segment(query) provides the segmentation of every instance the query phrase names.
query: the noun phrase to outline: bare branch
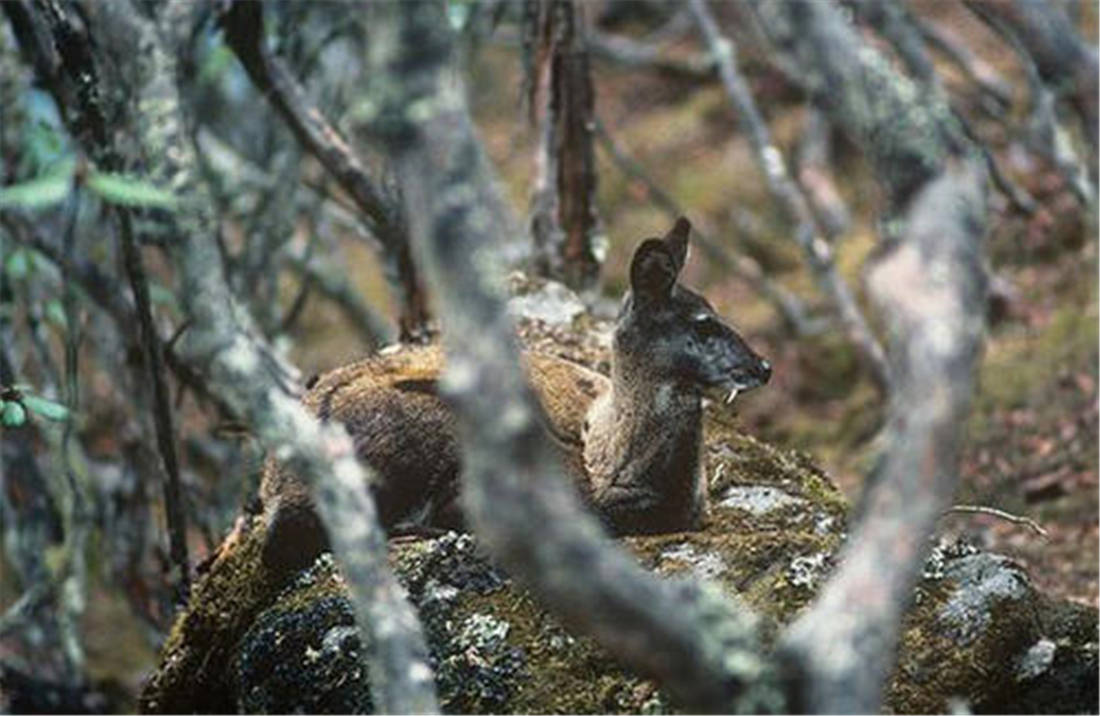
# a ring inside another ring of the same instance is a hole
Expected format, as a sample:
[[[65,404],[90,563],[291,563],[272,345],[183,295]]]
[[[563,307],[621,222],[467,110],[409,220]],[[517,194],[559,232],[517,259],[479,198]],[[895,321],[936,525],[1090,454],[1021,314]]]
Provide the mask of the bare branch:
[[[167,387],[164,376],[161,344],[153,326],[147,281],[132,231],[128,209],[118,208],[119,234],[125,267],[134,296],[144,362],[153,388],[156,435],[164,471],[163,486],[171,555],[178,573],[175,580],[178,600],[184,601],[189,588],[188,550],[185,537],[186,527],[180,488],[179,470]],[[46,2],[44,14],[57,47],[62,48],[55,83],[65,83],[74,88],[80,104],[76,119],[94,150],[93,154],[105,170],[119,172],[122,168],[121,158],[108,141],[108,120],[100,97],[89,38],[81,26],[74,22],[59,4]],[[71,246],[65,246],[60,260],[65,291],[72,291],[68,278],[72,256]],[[75,370],[75,356],[70,356],[71,369]],[[67,354],[74,349],[70,341],[67,345]],[[60,106],[64,97],[56,97]]]
[[[1031,215],[1038,209],[1034,199],[1001,170],[994,156],[979,139],[975,131],[962,113],[952,105],[945,88],[925,48],[922,37],[911,16],[900,2],[881,0],[859,0],[857,6],[881,35],[888,40],[901,57],[910,74],[925,85],[927,91],[952,108],[954,118],[966,135],[983,154],[994,185],[1024,214]]]
[[[1098,145],[1098,103],[1100,99],[1100,65],[1096,48],[1084,42],[1059,4],[1040,0],[1004,0],[997,2],[975,2],[968,0],[967,6],[980,17],[1002,32],[1008,31],[1024,49],[1035,65],[1041,79],[1058,97],[1067,99],[1080,118],[1082,127],[1095,155]]]
[[[432,281],[445,325],[448,368],[443,382],[463,424],[464,504],[478,534],[513,575],[530,585],[547,606],[576,628],[591,634],[627,665],[660,679],[673,695],[690,708],[712,711],[781,709],[784,703],[769,667],[758,654],[752,619],[707,587],[654,579],[603,536],[593,516],[584,512],[537,417],[533,399],[520,367],[513,329],[507,317],[500,279],[492,259],[511,223],[489,177],[487,162],[475,137],[463,95],[447,68],[453,42],[439,4],[430,1],[380,4],[371,27],[373,105],[378,113],[371,122],[380,145],[390,150],[404,187],[416,252]],[[394,41],[401,38],[417,37],[416,43]]]
[[[89,299],[109,316],[118,328],[119,334],[129,347],[140,350],[132,335],[132,328],[137,321],[132,303],[126,299],[125,288],[116,278],[105,273],[99,266],[83,257],[74,257],[70,266],[72,280],[78,285]],[[57,266],[61,267],[65,254],[64,249],[57,240],[40,231],[28,221],[11,212],[0,212],[0,221],[10,232],[11,237],[18,243],[34,250]],[[189,364],[182,361],[172,349],[171,340],[162,345],[165,362],[175,375],[178,381],[196,394],[200,400],[214,405],[223,417],[235,416],[231,408],[216,394],[210,389],[202,375]]]
[[[1097,56],[1095,50],[1084,46],[1068,24],[1068,19],[1056,8],[1021,0],[1009,0],[1002,3],[967,3],[968,7],[1013,47],[1023,63],[1030,87],[1032,108],[1029,120],[1029,141],[1034,150],[1053,164],[1082,204],[1092,211],[1096,210],[1094,191],[1097,175],[1095,155],[1097,144]],[[1091,144],[1093,159],[1086,164],[1077,154],[1056,113],[1056,102],[1067,95],[1084,123],[1086,135]],[[1058,35],[1068,38],[1064,48],[1052,48],[1049,44],[1060,42],[1050,36],[1056,30]],[[1078,64],[1066,64],[1068,56],[1075,57]],[[1046,70],[1040,69],[1041,60]]]
[[[951,29],[932,22],[926,21],[914,15],[911,19],[917,30],[932,47],[940,52],[963,71],[985,94],[993,99],[998,115],[1012,106],[1013,86],[994,68],[972,52],[962,40]]]
[[[219,19],[225,32],[227,44],[233,49],[252,80],[284,118],[298,139],[323,165],[349,194],[369,221],[372,230],[382,243],[395,266],[397,287],[402,304],[400,323],[402,340],[422,340],[428,336],[429,310],[409,251],[404,220],[399,210],[375,187],[362,163],[342,136],[323,116],[318,108],[309,105],[301,89],[288,70],[268,53],[264,45],[263,5],[259,3],[235,1],[231,3]]]
[[[810,107],[797,153],[797,178],[819,221],[825,236],[831,241],[848,231],[851,224],[850,213],[836,186],[831,166],[832,160],[831,126],[820,109]]]
[[[951,503],[957,478],[957,462],[984,325],[986,280],[980,246],[985,230],[985,175],[979,155],[968,144],[943,101],[894,71],[883,56],[863,42],[833,4],[770,2],[758,7],[768,34],[800,60],[807,85],[836,123],[865,148],[887,193],[896,228],[870,273],[869,284],[890,336],[891,386],[886,448],[862,496],[859,520],[841,556],[841,564],[812,608],[795,622],[783,639],[780,653],[803,700],[794,707],[817,712],[866,712],[879,710],[883,684],[894,662],[900,622],[938,517]]]
[[[167,384],[164,374],[164,360],[161,340],[154,327],[147,281],[142,260],[135,240],[130,209],[119,207],[115,210],[125,267],[134,298],[144,360],[153,388],[153,413],[158,449],[167,478],[163,487],[171,556],[178,573],[174,578],[176,595],[179,604],[185,604],[190,588],[190,572],[186,532],[186,519],[183,504],[172,414]],[[120,166],[111,168],[118,171]]]
[[[691,8],[711,52],[717,60],[721,77],[742,129],[749,138],[757,162],[765,176],[772,194],[796,224],[794,239],[801,248],[819,284],[832,303],[850,340],[855,347],[876,386],[885,393],[889,385],[889,369],[883,349],[867,324],[848,288],[835,269],[831,248],[824,239],[805,197],[790,175],[783,155],[773,142],[768,128],[759,111],[744,79],[738,70],[736,47],[729,38],[723,36],[705,0],[691,0]]]
[[[804,687],[802,707],[817,712],[857,713],[879,710],[882,686],[893,665],[898,628],[938,518],[951,503],[957,480],[957,463],[972,387],[972,370],[980,351],[984,310],[984,276],[977,247],[984,231],[984,172],[972,162],[953,164],[917,196],[908,215],[905,236],[872,270],[870,284],[890,328],[894,384],[887,427],[888,445],[862,499],[860,520],[840,557],[841,565],[812,608],[792,626],[783,641],[783,654]]]
[[[165,8],[158,29],[132,8],[115,2],[105,9],[109,21],[130,29],[111,36],[133,44],[125,48],[146,69],[136,90],[139,113],[120,112],[136,125],[136,137],[146,155],[158,161],[146,171],[152,180],[190,198],[187,206],[176,213],[157,216],[173,237],[172,256],[182,275],[182,302],[191,322],[182,347],[187,361],[200,367],[231,408],[247,419],[255,434],[286,463],[314,485],[316,501],[354,598],[358,622],[368,633],[372,693],[380,710],[394,712],[429,712],[437,710],[427,648],[417,619],[387,565],[385,540],[377,522],[375,505],[366,486],[369,472],[356,461],[354,446],[342,427],[320,425],[278,382],[291,372],[255,337],[250,316],[234,301],[220,275],[221,260],[214,238],[217,228],[207,189],[201,182],[178,88],[189,83],[187,53],[193,5],[176,3]],[[81,105],[69,108],[66,118],[79,142],[96,155],[112,151],[110,135],[84,131],[95,118],[86,103],[98,96],[118,97],[124,94],[112,88],[102,94],[81,93]],[[89,52],[79,58],[84,84],[97,82],[94,55]],[[154,150],[171,146],[171,152]]]
[[[732,252],[696,225],[693,230],[693,240],[709,257],[734,276],[748,284],[772,304],[788,328],[798,335],[807,335],[812,332],[811,323],[805,307],[799,298],[768,277],[758,263],[749,256]],[[640,181],[646,186],[648,197],[673,220],[686,214],[682,206],[658,185],[639,162],[629,154],[608,131],[601,119],[596,119],[596,136],[615,164],[628,176]]]
[[[1047,536],[1047,531],[1038,522],[1029,517],[1016,515],[992,507],[976,505],[953,505],[943,513],[947,515],[960,513],[969,514],[980,514],[992,516],[1017,524],[1025,526],[1041,536]]]
[[[588,43],[594,57],[632,69],[651,69],[662,74],[696,81],[713,79],[716,75],[716,67],[713,58],[697,55],[680,58],[672,57],[659,46],[646,44],[625,36],[603,32],[591,27],[588,32]]]
[[[354,287],[345,275],[319,255],[309,256],[304,253],[289,250],[283,253],[288,264],[323,295],[337,305],[344,313],[363,339],[372,347],[380,347],[392,341],[392,330],[385,320],[377,314]]]

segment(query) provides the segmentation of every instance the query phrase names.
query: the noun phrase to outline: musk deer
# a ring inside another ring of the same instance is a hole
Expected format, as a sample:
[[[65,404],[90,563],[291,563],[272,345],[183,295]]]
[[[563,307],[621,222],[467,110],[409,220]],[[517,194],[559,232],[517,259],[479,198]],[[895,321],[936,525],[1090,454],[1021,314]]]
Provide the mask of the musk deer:
[[[616,535],[696,529],[704,516],[706,495],[701,472],[702,394],[717,389],[728,400],[769,380],[771,369],[701,296],[676,282],[686,256],[690,223],[681,217],[665,237],[645,239],[636,249],[630,266],[630,289],[622,300],[614,331],[611,379],[567,360],[535,352],[524,354],[524,367],[542,406],[545,425],[586,501]],[[354,440],[359,456],[376,470],[380,479],[373,489],[384,528],[462,528],[462,515],[458,503],[461,464],[455,415],[437,393],[437,381],[444,368],[441,349],[434,346],[402,349],[330,371],[311,384],[303,402],[322,420],[342,420]],[[286,569],[307,565],[328,544],[304,483],[271,457],[265,464],[260,493],[269,530],[263,559],[269,566]]]

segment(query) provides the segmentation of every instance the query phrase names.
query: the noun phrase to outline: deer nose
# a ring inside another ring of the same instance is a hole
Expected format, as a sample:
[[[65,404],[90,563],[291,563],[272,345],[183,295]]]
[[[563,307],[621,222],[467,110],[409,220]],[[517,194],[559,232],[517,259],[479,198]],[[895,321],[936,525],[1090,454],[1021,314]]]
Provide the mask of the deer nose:
[[[772,367],[769,361],[762,359],[759,365],[763,383],[767,383],[771,377],[772,371]]]

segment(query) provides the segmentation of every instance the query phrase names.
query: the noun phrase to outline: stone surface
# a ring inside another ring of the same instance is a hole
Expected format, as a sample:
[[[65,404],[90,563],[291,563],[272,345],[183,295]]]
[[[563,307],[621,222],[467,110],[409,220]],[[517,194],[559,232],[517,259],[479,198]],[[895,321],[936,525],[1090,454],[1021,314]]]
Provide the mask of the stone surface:
[[[265,574],[258,557],[264,526],[260,517],[244,517],[193,590],[193,600],[177,622],[142,697],[142,710],[162,712],[220,711],[345,712],[370,710],[362,643],[353,628],[346,589],[330,556],[325,555],[286,585]],[[961,703],[978,712],[1096,712],[1097,691],[1097,611],[1091,607],[1050,601],[1036,592],[1024,571],[1010,560],[960,543],[944,543],[933,549],[904,625],[898,665],[888,687],[885,706],[897,712],[943,712]],[[471,536],[451,533],[432,539],[392,539],[391,561],[428,633],[441,702],[446,712],[629,712],[660,713],[673,708],[655,684],[627,672],[590,640],[570,633],[487,559]],[[845,533],[848,506],[832,482],[805,455],[772,447],[739,432],[735,414],[725,404],[705,406],[705,465],[711,508],[704,530],[622,539],[643,565],[661,575],[686,575],[712,581],[758,613],[766,643],[814,597],[832,567]],[[529,317],[519,320],[524,342],[607,372],[607,326],[582,313],[554,325]]]

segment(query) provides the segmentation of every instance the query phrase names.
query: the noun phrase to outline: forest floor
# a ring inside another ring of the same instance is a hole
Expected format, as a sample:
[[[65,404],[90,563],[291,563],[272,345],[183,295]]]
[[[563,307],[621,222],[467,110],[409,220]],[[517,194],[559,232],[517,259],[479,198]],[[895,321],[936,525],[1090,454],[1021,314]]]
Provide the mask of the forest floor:
[[[1011,555],[1026,566],[1038,586],[1048,593],[1096,605],[1100,594],[1098,574],[1098,315],[1096,230],[1056,173],[1021,151],[1018,139],[999,122],[981,121],[975,124],[1004,170],[1037,198],[1040,209],[1030,217],[1019,214],[1001,196],[991,192],[987,256],[1006,298],[993,307],[962,459],[958,504],[987,506],[1036,520],[1046,531],[1045,537],[1022,525],[987,515],[950,514],[941,521],[941,534],[965,537],[981,546]],[[770,198],[722,89],[710,83],[689,84],[596,64],[597,116],[662,188],[684,206],[694,223],[735,250],[750,252],[770,274],[823,316],[829,312],[789,234],[791,229]],[[772,309],[748,288],[725,275],[695,252],[684,275],[776,365],[771,384],[740,399],[742,420],[749,431],[776,444],[804,450],[822,464],[854,502],[879,449],[883,404],[838,330],[800,339],[783,332]],[[473,102],[488,149],[517,208],[525,211],[532,168],[532,131],[524,129],[518,103],[520,83],[511,51],[488,50],[478,64]],[[610,245],[603,278],[606,293],[617,298],[623,288],[628,257],[639,239],[662,232],[671,221],[654,204],[644,184],[623,174],[602,150],[598,156],[600,209]],[[873,221],[880,204],[873,178],[854,150],[836,137],[835,181],[853,216],[852,226],[835,244],[838,265],[865,307],[860,277],[877,241]],[[753,90],[786,157],[794,157],[806,115],[799,99],[786,96],[748,49],[742,54]],[[1010,51],[967,13],[957,8],[935,11],[1018,88],[1017,104],[1027,105],[1026,82]],[[737,235],[730,217],[740,208],[750,208],[763,230]],[[943,66],[949,86],[958,80]],[[1096,17],[1085,18],[1094,35]]]

